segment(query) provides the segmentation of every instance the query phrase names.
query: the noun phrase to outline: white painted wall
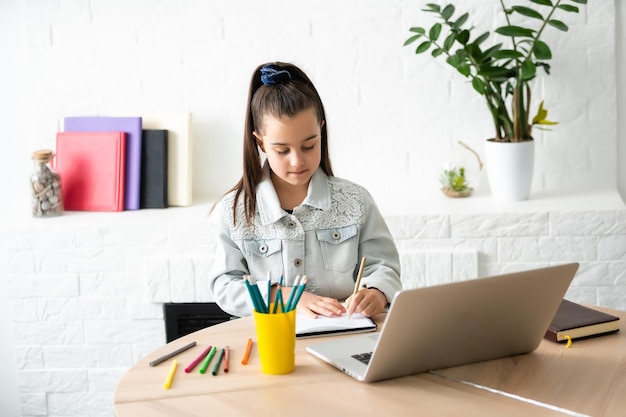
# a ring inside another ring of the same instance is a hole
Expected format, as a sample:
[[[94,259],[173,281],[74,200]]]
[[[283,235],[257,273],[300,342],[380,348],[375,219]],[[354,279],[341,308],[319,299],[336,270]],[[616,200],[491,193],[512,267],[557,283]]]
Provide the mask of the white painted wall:
[[[20,87],[22,83],[20,60],[22,55],[21,34],[21,12],[19,0],[5,0],[0,3],[0,54],[3,58],[0,67],[0,119],[2,123],[3,136],[1,140],[3,153],[9,159],[13,159],[12,155],[20,155],[24,147],[20,145],[20,136],[21,100]],[[0,415],[10,417],[20,415],[16,377],[12,315],[7,274],[7,263],[6,246],[0,243],[0,371]],[[3,169],[0,173],[7,187],[7,192],[2,199],[2,206],[14,204],[13,197],[20,197],[12,193],[14,189],[9,175],[10,171]],[[0,209],[0,225],[4,224],[5,220]],[[2,164],[12,167],[10,163]]]
[[[247,85],[253,67],[268,60],[289,60],[301,66],[315,81],[327,108],[331,151],[336,173],[366,185],[377,200],[398,203],[406,191],[428,195],[438,192],[438,179],[442,163],[453,158],[472,158],[455,143],[461,139],[482,154],[482,143],[492,132],[485,105],[466,82],[441,60],[414,55],[411,48],[402,47],[410,26],[428,23],[429,16],[419,11],[426,0],[360,1],[227,1],[23,0],[26,66],[23,70],[24,124],[11,140],[19,142],[19,151],[1,167],[22,177],[30,170],[30,153],[37,148],[52,147],[63,116],[84,115],[138,114],[158,110],[191,110],[195,143],[193,194],[198,197],[216,197],[240,177],[242,124]],[[616,39],[617,30],[615,1],[602,1],[584,8],[579,15],[565,14],[562,18],[571,26],[568,34],[549,30],[547,38],[554,51],[551,76],[539,78],[534,90],[535,106],[543,98],[552,118],[561,122],[552,132],[538,134],[534,192],[581,188],[618,187]],[[462,3],[478,26],[490,21],[494,7],[489,0],[474,0]],[[13,181],[16,211],[28,211],[24,187]],[[384,167],[385,176],[371,166]]]

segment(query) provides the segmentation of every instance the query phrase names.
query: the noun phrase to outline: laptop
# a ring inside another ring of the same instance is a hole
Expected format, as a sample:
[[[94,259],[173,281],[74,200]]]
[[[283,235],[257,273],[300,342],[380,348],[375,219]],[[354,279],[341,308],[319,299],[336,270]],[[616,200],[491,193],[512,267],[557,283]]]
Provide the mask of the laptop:
[[[434,370],[530,352],[536,349],[543,338],[578,268],[578,262],[562,265],[416,289],[407,289],[397,293],[379,333],[337,338],[308,345],[307,351],[360,381],[372,382]]]

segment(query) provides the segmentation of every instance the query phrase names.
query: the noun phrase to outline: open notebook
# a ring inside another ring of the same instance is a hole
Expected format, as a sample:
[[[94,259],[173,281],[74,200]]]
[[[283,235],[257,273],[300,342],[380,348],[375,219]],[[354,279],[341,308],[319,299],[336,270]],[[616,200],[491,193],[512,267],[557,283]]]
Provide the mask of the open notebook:
[[[354,314],[350,317],[345,314],[339,317],[331,317],[319,316],[315,318],[300,314],[296,315],[296,337],[301,338],[323,336],[334,334],[342,334],[357,333],[372,332],[377,329],[377,325],[371,318],[358,314]]]

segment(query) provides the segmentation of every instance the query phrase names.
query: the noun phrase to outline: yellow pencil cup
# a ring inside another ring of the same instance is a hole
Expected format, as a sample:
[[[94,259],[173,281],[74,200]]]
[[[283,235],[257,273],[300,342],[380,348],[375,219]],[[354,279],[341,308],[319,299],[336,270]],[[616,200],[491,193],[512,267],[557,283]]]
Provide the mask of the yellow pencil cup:
[[[296,315],[294,310],[286,313],[278,312],[275,314],[267,314],[254,312],[255,328],[257,337],[257,341],[262,373],[274,375],[290,373],[295,369],[295,325]],[[270,312],[273,311],[273,305],[270,305]]]

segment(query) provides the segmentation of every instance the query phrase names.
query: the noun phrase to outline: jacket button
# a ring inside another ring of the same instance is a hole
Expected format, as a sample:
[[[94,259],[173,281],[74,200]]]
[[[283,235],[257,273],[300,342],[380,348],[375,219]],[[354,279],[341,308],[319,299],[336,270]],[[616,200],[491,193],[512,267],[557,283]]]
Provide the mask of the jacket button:
[[[287,226],[292,229],[296,227],[296,223],[292,221],[291,221],[289,222],[288,222]]]
[[[341,237],[341,233],[337,231],[334,231],[331,236],[333,240],[339,240]]]
[[[295,267],[300,267],[302,264],[302,260],[298,258],[299,259],[295,259],[293,264],[294,264]]]
[[[268,249],[267,245],[264,244],[259,247],[259,251],[264,254],[265,253],[269,250]]]

